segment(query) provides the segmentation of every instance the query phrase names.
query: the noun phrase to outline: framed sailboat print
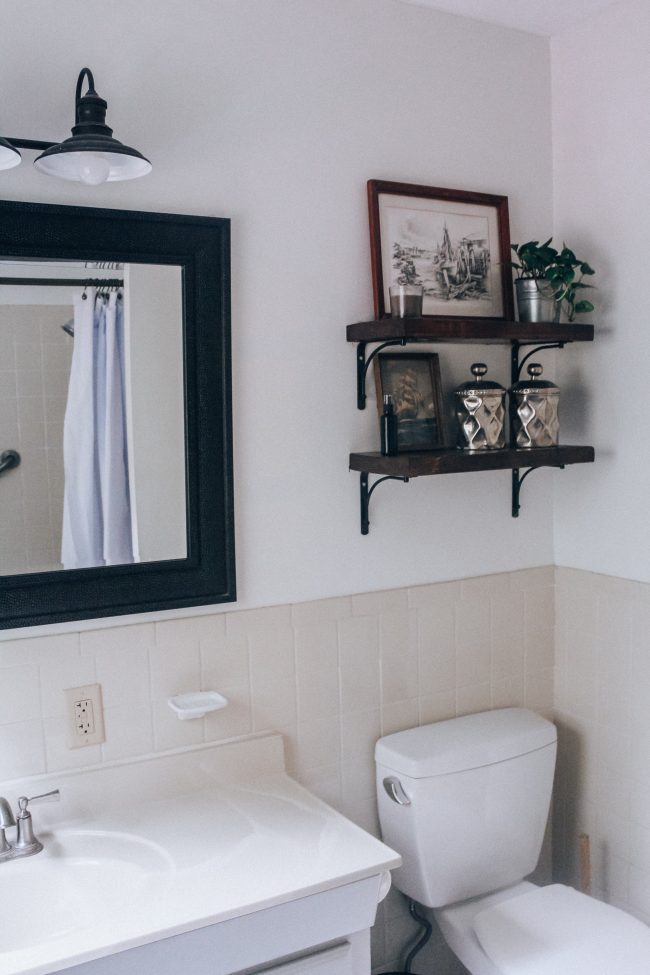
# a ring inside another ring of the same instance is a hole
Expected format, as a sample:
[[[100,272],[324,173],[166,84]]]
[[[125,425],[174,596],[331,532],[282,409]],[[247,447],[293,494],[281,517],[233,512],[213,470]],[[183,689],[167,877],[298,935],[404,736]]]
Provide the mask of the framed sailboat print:
[[[423,286],[423,316],[446,319],[456,317],[508,321],[514,318],[512,282],[509,260],[510,250],[508,200],[506,196],[375,180],[369,180],[368,190],[371,254],[375,315],[377,319],[390,315],[389,287],[396,284],[418,284]]]

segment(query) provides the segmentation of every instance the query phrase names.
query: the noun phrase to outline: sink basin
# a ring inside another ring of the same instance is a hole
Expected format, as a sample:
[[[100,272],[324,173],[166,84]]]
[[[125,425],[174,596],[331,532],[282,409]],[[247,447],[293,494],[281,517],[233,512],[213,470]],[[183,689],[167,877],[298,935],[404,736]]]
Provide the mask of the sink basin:
[[[108,831],[82,830],[61,830],[49,834],[44,832],[39,835],[46,848],[38,856],[6,862],[2,866],[2,876],[10,895],[3,904],[3,923],[0,929],[0,951],[15,951],[63,937],[97,922],[98,917],[117,917],[131,897],[157,897],[166,890],[165,877],[170,878],[174,870],[173,861],[159,845],[132,834]]]
[[[268,734],[110,766],[0,783],[0,794],[11,797],[60,789],[61,802],[39,806],[34,815],[34,830],[45,846],[39,854],[0,863],[2,914],[0,922],[0,975],[57,975],[69,968],[84,975],[130,975],[134,972],[172,973],[189,969],[201,975],[230,975],[241,970],[267,970],[271,961],[349,937],[348,968],[326,968],[332,972],[370,972],[369,930],[374,920],[384,871],[400,864],[399,856],[316,798],[287,775],[281,735]]]
[[[103,872],[112,865],[131,874],[131,879],[136,880],[138,875],[166,872],[174,868],[174,862],[167,852],[158,844],[134,834],[109,830],[67,830],[63,829],[51,834],[40,833],[46,847],[47,859],[64,860],[66,864],[88,871],[98,867]]]

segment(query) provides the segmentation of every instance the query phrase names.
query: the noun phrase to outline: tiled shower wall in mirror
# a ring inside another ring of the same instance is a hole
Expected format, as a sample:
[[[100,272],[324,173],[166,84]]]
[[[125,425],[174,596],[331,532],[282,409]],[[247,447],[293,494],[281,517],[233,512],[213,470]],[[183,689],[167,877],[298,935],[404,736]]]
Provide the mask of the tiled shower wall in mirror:
[[[22,305],[0,305],[0,452],[17,448],[21,456],[21,465],[2,475],[2,517],[0,521],[0,574],[41,571],[61,568],[60,557],[63,510],[63,468],[62,435],[73,341],[60,327],[71,318],[72,306]]]

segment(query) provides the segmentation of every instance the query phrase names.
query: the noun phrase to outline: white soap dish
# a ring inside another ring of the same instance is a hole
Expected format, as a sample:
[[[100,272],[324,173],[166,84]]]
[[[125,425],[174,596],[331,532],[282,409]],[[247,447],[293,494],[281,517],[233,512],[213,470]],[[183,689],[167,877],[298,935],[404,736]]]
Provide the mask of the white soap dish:
[[[221,709],[227,706],[228,700],[222,695],[214,691],[198,691],[177,695],[168,699],[168,704],[181,721],[201,718],[207,713]]]

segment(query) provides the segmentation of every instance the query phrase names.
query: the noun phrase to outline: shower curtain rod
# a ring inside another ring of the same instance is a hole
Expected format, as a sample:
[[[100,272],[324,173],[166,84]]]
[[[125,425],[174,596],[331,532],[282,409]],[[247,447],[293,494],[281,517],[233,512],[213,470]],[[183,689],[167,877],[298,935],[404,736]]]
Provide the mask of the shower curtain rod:
[[[0,277],[0,285],[8,285],[43,286],[88,287],[123,287],[124,283],[123,278],[86,278],[72,279],[52,278]]]

